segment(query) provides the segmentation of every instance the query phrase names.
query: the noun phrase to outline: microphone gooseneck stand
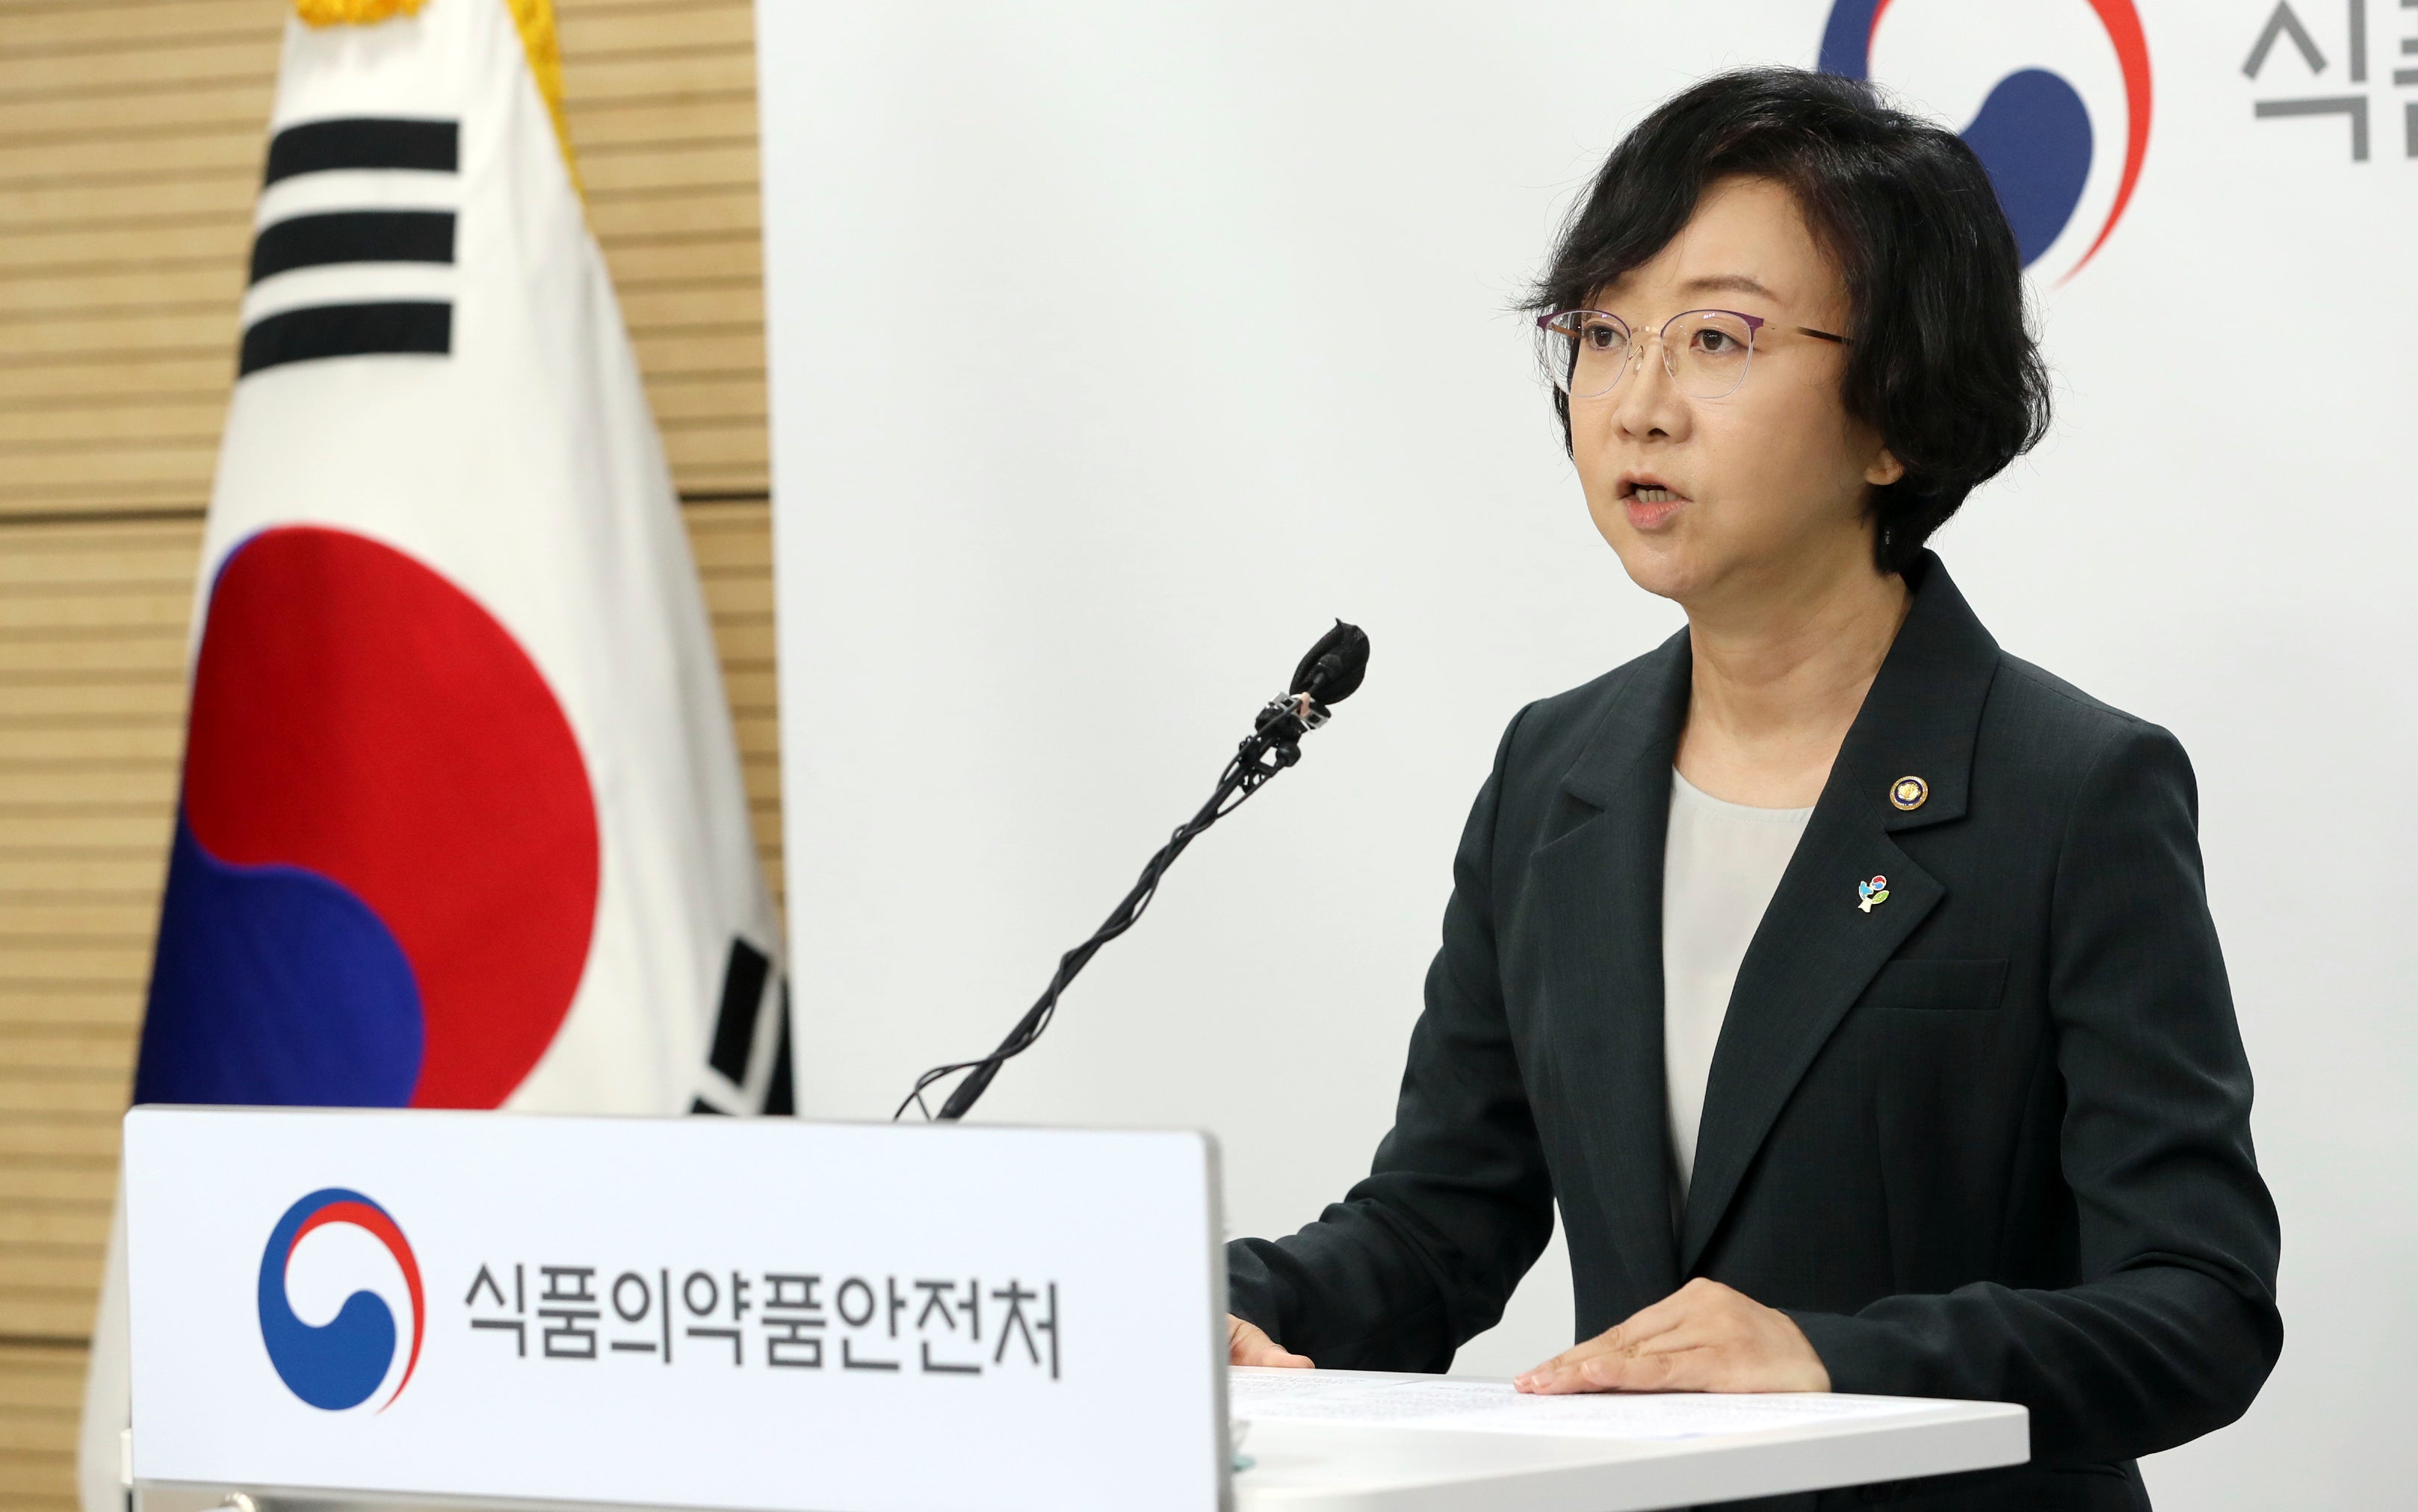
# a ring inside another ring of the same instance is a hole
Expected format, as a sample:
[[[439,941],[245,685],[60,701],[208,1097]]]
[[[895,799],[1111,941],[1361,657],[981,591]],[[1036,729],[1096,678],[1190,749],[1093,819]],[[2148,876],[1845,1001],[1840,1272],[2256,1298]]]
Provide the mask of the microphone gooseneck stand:
[[[1288,693],[1269,702],[1256,716],[1252,734],[1240,742],[1208,802],[1179,828],[1145,865],[1138,881],[1089,939],[1062,955],[1047,988],[993,1051],[978,1060],[939,1065],[924,1072],[893,1115],[895,1122],[911,1106],[929,1111],[923,1098],[929,1088],[955,1074],[967,1073],[943,1103],[936,1121],[955,1122],[971,1109],[1007,1061],[1031,1047],[1049,1025],[1063,992],[1104,945],[1131,928],[1148,907],[1165,872],[1196,837],[1238,807],[1272,777],[1300,760],[1300,739],[1329,721],[1332,705],[1358,689],[1369,655],[1369,638],[1356,627],[1339,621],[1303,659]]]

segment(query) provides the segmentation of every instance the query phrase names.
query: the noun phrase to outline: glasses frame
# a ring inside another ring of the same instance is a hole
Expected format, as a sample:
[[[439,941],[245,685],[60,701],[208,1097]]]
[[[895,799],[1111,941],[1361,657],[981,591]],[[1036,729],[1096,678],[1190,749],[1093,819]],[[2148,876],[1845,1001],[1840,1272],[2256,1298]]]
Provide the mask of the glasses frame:
[[[1737,392],[1750,374],[1758,335],[1772,321],[1742,312],[1709,307],[1679,312],[1654,329],[1667,375],[1676,384],[1679,380],[1666,335],[1679,322],[1697,315],[1723,315],[1741,321],[1748,328],[1748,356],[1733,387],[1717,395],[1686,395],[1691,399],[1722,400]],[[1639,352],[1639,329],[1611,312],[1589,308],[1573,308],[1537,316],[1540,351],[1551,350],[1544,344],[1552,337],[1562,334],[1553,324],[1574,316],[1600,317],[1620,328],[1633,354]],[[1611,383],[1598,392],[1581,395],[1572,390],[1569,374],[1550,361],[1546,364],[1557,389],[1569,398],[1589,400],[1603,398],[1614,392],[1640,359],[1632,354]],[[1777,328],[1843,346],[1854,344],[1850,337],[1804,326],[1783,324]]]

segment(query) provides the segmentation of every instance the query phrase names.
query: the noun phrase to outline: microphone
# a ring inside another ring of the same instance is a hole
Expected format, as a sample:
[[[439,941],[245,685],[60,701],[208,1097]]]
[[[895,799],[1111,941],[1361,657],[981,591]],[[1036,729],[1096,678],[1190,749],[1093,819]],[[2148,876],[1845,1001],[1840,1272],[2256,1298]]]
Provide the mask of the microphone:
[[[1339,619],[1308,652],[1297,666],[1288,693],[1330,705],[1349,697],[1361,685],[1370,655],[1370,639],[1362,630]]]
[[[1370,657],[1370,639],[1362,630],[1339,619],[1300,661],[1287,691],[1263,706],[1226,768],[1211,799],[1151,858],[1135,886],[1087,940],[1063,955],[1047,988],[995,1050],[978,1060],[935,1066],[924,1073],[892,1116],[895,1122],[911,1106],[924,1107],[923,1095],[934,1084],[958,1073],[966,1073],[942,1106],[937,1121],[955,1122],[972,1108],[1007,1061],[1030,1048],[1049,1025],[1064,990],[1106,943],[1131,928],[1153,899],[1161,877],[1192,840],[1238,806],[1276,774],[1299,761],[1301,738],[1329,722],[1332,707],[1358,690]]]
[[[1361,629],[1339,619],[1298,663],[1287,694],[1264,705],[1255,722],[1255,738],[1265,750],[1252,754],[1245,741],[1245,754],[1253,756],[1250,765],[1265,768],[1255,777],[1245,772],[1245,796],[1276,772],[1298,761],[1300,737],[1324,725],[1331,716],[1331,705],[1347,697],[1361,685],[1370,653],[1369,638]]]

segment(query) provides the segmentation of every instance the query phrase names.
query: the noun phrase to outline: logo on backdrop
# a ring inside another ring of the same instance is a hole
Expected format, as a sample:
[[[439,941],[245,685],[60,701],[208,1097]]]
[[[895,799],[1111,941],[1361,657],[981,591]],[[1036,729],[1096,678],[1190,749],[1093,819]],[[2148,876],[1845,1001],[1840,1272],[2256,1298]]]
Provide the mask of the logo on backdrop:
[[[1987,168],[2017,240],[2025,267],[2032,267],[2064,233],[2075,215],[2101,143],[2081,93],[2064,76],[2045,69],[2025,68],[2006,74],[1990,92],[1977,115],[1960,133]],[[2139,178],[2150,135],[2152,98],[2147,41],[2132,0],[2088,0],[2114,47],[2123,82],[2120,177],[2109,211],[2087,248],[2064,277],[2070,279],[2095,256],[2122,221]],[[1868,78],[1873,42],[1891,0],[1835,0],[1824,34],[1817,66],[1822,71],[1859,80]]]
[[[344,1411],[366,1402],[388,1375],[397,1353],[401,1335],[388,1302],[367,1290],[352,1291],[329,1323],[314,1326],[297,1318],[287,1299],[286,1272],[301,1239],[323,1227],[344,1224],[365,1230],[382,1244],[399,1267],[408,1292],[411,1313],[410,1346],[401,1376],[378,1411],[390,1406],[409,1382],[420,1354],[426,1315],[421,1275],[412,1249],[391,1216],[370,1198],[347,1189],[326,1187],[293,1203],[277,1224],[264,1251],[258,1279],[258,1316],[264,1345],[280,1378],[303,1402],[327,1411]]]

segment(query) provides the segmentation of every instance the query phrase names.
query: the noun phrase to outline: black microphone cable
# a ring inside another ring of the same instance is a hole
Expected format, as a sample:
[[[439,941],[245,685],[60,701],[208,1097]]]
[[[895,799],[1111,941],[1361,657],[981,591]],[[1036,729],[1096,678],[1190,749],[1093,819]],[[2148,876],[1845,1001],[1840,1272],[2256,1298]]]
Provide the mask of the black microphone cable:
[[[967,1073],[943,1104],[936,1121],[956,1122],[979,1098],[1007,1061],[1030,1048],[1050,1025],[1062,993],[1103,946],[1133,927],[1153,900],[1162,876],[1196,837],[1238,807],[1272,777],[1300,760],[1299,740],[1329,720],[1332,706],[1357,690],[1365,675],[1370,641],[1363,631],[1339,619],[1301,660],[1288,692],[1265,705],[1255,719],[1253,733],[1241,741],[1210,799],[1151,857],[1135,885],[1088,939],[1063,955],[1048,986],[995,1050],[980,1059],[935,1066],[922,1074],[892,1117],[895,1122],[911,1105],[934,1118],[924,1099],[927,1089],[953,1075]]]

